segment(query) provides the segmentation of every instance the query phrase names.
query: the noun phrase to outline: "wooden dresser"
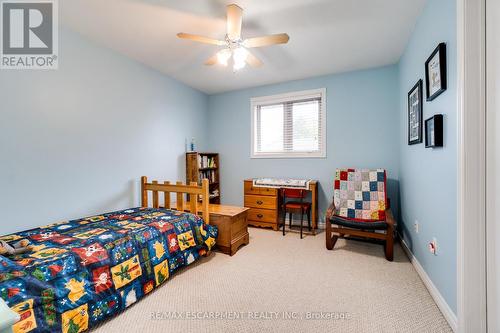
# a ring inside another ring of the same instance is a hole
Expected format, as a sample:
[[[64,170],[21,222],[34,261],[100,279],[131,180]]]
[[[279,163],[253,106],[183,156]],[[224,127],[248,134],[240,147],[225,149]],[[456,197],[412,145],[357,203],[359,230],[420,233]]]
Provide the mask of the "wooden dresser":
[[[244,206],[251,209],[248,212],[248,224],[254,226],[271,228],[274,230],[278,230],[279,221],[278,206],[279,195],[278,190],[273,188],[253,187],[253,183],[252,180],[244,180]]]

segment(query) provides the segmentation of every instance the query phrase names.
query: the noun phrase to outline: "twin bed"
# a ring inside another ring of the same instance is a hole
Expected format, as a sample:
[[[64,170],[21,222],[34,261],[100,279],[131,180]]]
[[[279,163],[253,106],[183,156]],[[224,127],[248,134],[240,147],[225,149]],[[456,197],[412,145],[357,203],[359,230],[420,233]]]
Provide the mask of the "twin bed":
[[[217,235],[217,227],[209,225],[208,200],[208,181],[204,180],[201,187],[195,184],[187,185],[150,182],[143,176],[142,181],[142,206],[50,225],[1,237],[4,241],[13,242],[23,239],[29,239],[34,247],[32,251],[14,256],[0,257],[0,296],[22,319],[13,326],[13,332],[82,332],[119,313],[161,285],[177,270],[192,263],[212,249]],[[170,192],[177,192],[177,210],[160,208],[159,197],[162,192],[164,207],[170,208]],[[201,212],[202,217],[184,212],[184,198],[186,194],[192,198],[187,202],[191,212]],[[152,198],[152,208],[148,208],[149,191]],[[201,197],[201,210],[199,206],[197,197]]]

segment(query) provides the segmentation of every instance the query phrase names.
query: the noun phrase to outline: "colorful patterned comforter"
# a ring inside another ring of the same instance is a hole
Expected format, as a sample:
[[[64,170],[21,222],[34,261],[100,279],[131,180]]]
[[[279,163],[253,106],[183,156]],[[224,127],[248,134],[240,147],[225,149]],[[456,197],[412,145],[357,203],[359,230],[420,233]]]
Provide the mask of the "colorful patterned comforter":
[[[191,264],[214,246],[218,228],[203,223],[202,219],[195,215],[164,209],[134,208],[51,225],[6,236],[0,238],[9,242],[25,238],[30,240],[35,247],[31,252],[11,257],[0,257],[0,295],[12,309],[21,315],[21,320],[13,326],[14,332],[62,332],[74,333],[84,331],[123,310],[164,282],[179,268]]]

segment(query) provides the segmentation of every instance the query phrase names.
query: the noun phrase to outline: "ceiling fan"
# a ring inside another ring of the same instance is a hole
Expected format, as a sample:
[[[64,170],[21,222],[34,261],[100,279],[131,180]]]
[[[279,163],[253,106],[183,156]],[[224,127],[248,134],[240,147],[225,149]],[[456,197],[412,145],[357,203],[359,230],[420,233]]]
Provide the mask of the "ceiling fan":
[[[227,6],[227,33],[224,40],[217,40],[212,38],[186,33],[178,33],[177,36],[183,39],[187,39],[198,42],[220,46],[224,46],[224,48],[208,59],[204,65],[213,65],[217,63],[226,66],[231,58],[233,63],[233,70],[237,71],[243,68],[248,64],[253,67],[257,67],[262,66],[262,62],[247,50],[250,48],[261,47],[277,44],[283,44],[288,42],[289,36],[285,33],[271,35],[246,39],[242,40],[241,36],[242,18],[243,9],[235,4],[231,4]]]

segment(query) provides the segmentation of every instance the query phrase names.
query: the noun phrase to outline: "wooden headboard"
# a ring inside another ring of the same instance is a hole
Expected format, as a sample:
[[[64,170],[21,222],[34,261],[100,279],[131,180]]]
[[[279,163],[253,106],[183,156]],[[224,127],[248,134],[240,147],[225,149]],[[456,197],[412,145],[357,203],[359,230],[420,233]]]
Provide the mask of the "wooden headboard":
[[[163,192],[163,207],[168,209],[173,208],[179,211],[185,211],[185,200],[188,204],[188,210],[194,214],[198,214],[198,212],[202,212],[202,217],[205,223],[209,225],[209,183],[208,179],[203,179],[201,186],[194,182],[188,185],[178,181],[176,184],[171,184],[167,181],[160,183],[154,179],[151,183],[148,183],[146,176],[141,176],[141,207],[148,207],[148,191],[152,191],[152,208],[160,208],[159,197],[159,193]],[[171,207],[170,197],[171,193],[176,193],[176,207]],[[186,200],[185,195],[189,195],[190,200]],[[201,197],[201,202],[196,199]],[[201,210],[199,207],[201,204]]]

